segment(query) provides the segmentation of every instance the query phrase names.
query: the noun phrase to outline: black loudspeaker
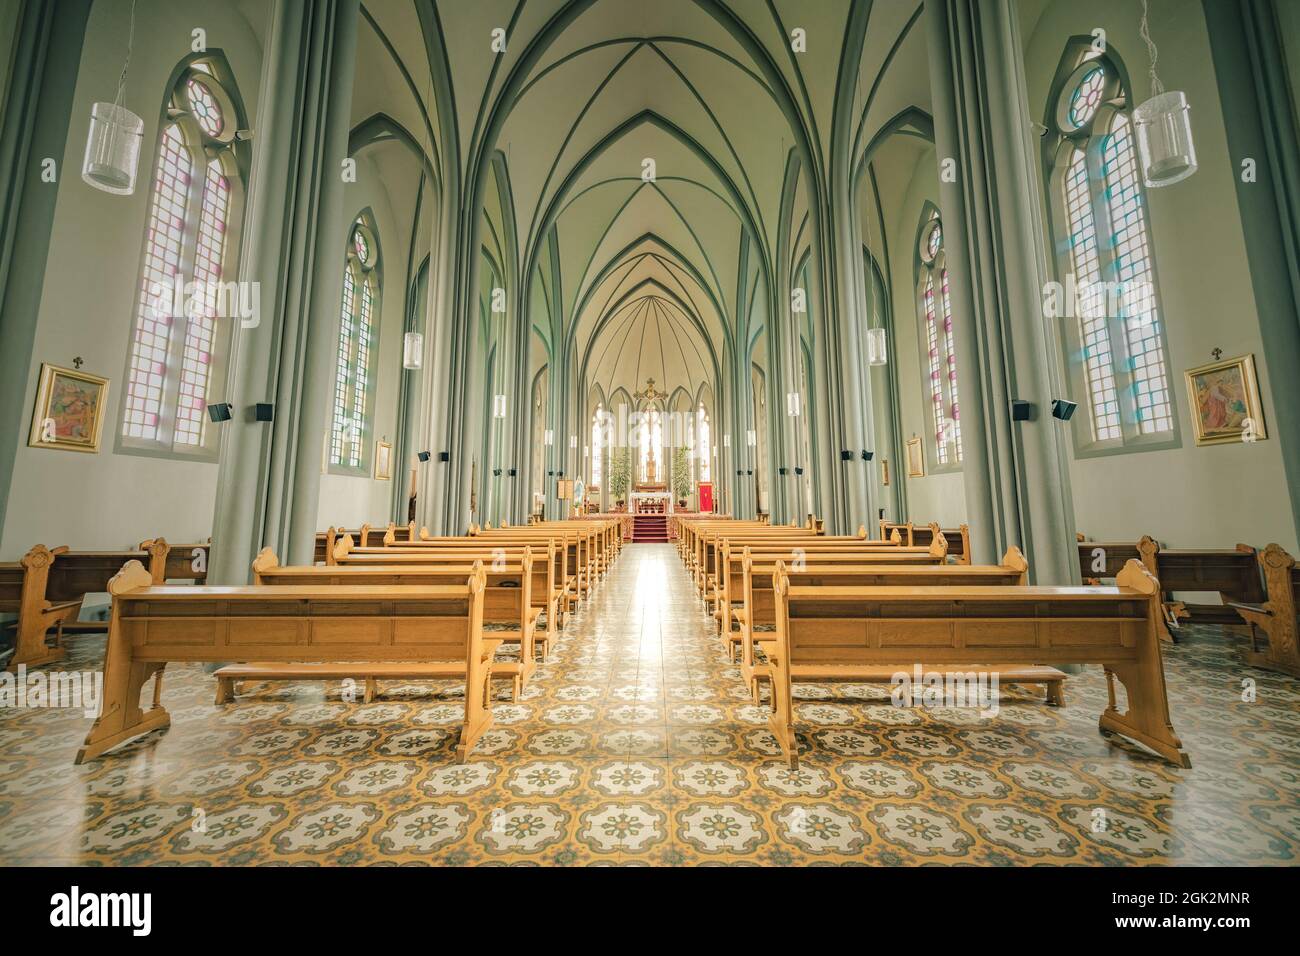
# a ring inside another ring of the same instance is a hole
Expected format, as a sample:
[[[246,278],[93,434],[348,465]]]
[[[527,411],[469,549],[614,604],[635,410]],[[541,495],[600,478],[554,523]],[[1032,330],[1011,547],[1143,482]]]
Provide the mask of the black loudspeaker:
[[[558,471],[555,475],[559,478],[563,478],[564,474],[564,472],[562,471]]]
[[[422,451],[417,454],[419,461],[423,462],[427,462],[432,458],[431,452],[427,451]]]
[[[450,453],[447,451],[440,451],[439,454],[439,462],[450,462]]]
[[[269,422],[273,420],[273,404],[269,403],[256,403],[255,408],[255,420],[262,422]]]
[[[754,474],[753,473],[752,469],[746,471],[746,475],[748,476],[752,476]]]
[[[215,403],[206,406],[211,421],[215,423],[224,422],[228,421],[232,419],[232,406],[228,403]]]
[[[1052,403],[1052,416],[1063,421],[1069,421],[1077,408],[1077,403],[1066,399],[1054,399]]]
[[[802,476],[804,473],[804,469],[798,466],[794,469],[796,476]]]
[[[499,468],[495,468],[493,471],[493,477],[500,477],[503,471]]]
[[[874,456],[874,452],[865,450],[862,450],[861,453],[862,460],[867,461],[871,461]]]
[[[550,477],[554,477],[555,473],[552,469],[547,471],[547,476]]]
[[[841,450],[840,455],[842,461],[848,461],[852,460],[853,456],[851,451],[847,450]]]
[[[1018,399],[1012,399],[1010,403],[1011,407],[1011,419],[1014,421],[1029,421],[1032,417],[1033,408],[1032,404],[1026,401]]]
[[[788,476],[789,472],[788,468],[784,467],[779,467],[778,471],[779,475],[784,476]]]
[[[513,478],[517,476],[517,470],[514,468],[510,468],[508,471],[508,476]]]
[[[744,471],[738,469],[736,473],[738,477],[739,476],[743,476],[744,475]]]

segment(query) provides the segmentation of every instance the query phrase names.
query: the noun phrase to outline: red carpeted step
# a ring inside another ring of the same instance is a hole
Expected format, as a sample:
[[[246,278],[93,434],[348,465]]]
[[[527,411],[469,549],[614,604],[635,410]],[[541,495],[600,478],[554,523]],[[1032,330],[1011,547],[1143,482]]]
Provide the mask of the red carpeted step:
[[[632,539],[633,543],[666,543],[670,540],[668,536],[667,515],[633,515]]]

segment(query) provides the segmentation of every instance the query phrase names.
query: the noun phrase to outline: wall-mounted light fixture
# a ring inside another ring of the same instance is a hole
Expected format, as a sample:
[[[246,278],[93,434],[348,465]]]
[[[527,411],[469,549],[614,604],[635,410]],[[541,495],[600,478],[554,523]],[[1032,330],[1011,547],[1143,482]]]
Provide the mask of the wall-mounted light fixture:
[[[503,419],[506,417],[506,396],[503,394],[498,394],[494,396],[494,405],[493,412],[494,418]]]
[[[787,414],[791,417],[797,417],[801,414],[800,397],[799,392],[792,392],[787,394]]]

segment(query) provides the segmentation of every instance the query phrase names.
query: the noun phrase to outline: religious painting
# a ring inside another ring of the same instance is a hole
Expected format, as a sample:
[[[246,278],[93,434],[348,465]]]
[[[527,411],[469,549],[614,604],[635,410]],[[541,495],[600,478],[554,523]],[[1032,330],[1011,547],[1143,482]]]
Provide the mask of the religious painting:
[[[925,477],[925,472],[924,458],[921,437],[914,437],[906,441],[908,477]]]
[[[380,441],[376,443],[375,458],[375,480],[392,480],[392,444],[385,441]]]
[[[1253,442],[1267,437],[1253,354],[1248,354],[1187,370],[1185,374],[1197,446],[1240,442]]]
[[[42,363],[28,446],[98,453],[109,380],[83,372]]]

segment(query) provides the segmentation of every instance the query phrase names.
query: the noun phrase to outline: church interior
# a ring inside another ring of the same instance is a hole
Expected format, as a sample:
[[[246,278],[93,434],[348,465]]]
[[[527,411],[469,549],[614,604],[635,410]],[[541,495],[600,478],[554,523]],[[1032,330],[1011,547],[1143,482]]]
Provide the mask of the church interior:
[[[0,0],[0,865],[15,866],[653,866],[1289,867],[1300,854],[1300,2],[1263,0]]]

